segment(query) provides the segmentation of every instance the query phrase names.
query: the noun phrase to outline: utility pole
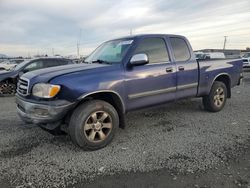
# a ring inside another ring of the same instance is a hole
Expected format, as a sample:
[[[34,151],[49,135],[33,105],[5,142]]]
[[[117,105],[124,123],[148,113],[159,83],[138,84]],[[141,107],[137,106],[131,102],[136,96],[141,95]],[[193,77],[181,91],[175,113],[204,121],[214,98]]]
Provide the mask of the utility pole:
[[[52,56],[54,56],[54,48],[52,48]]]
[[[224,36],[224,41],[223,50],[225,50],[227,41],[227,37],[229,36]]]
[[[80,46],[81,36],[81,32],[82,30],[80,28],[80,33],[79,38],[77,42],[77,57],[80,58],[80,48],[79,50]]]
[[[79,57],[79,42],[77,42],[77,57]]]
[[[130,32],[130,36],[134,35],[133,34],[133,31],[131,27]]]

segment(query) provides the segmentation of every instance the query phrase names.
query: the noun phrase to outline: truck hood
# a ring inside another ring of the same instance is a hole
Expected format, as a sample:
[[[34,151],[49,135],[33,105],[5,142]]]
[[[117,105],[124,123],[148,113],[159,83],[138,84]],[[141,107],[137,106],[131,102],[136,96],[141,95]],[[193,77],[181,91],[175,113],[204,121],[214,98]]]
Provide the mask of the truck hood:
[[[43,69],[30,72],[23,75],[22,77],[24,77],[30,80],[32,79],[39,78],[39,81],[47,82],[53,78],[67,74],[78,72],[86,70],[99,68],[107,66],[111,66],[110,65],[104,64],[70,64],[72,65],[67,65],[54,67],[48,68]]]

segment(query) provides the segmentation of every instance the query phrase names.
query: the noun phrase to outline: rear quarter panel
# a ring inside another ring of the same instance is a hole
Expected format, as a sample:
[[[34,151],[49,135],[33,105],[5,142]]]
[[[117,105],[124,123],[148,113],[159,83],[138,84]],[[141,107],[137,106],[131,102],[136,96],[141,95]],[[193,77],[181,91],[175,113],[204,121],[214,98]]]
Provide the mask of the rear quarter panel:
[[[225,75],[229,76],[231,84],[231,88],[237,85],[240,77],[240,75],[242,72],[242,66],[243,64],[241,59],[224,59],[222,60],[205,60],[199,61],[200,71],[200,78],[199,83],[198,96],[203,96],[209,94],[211,88],[213,83],[217,77],[221,75]]]

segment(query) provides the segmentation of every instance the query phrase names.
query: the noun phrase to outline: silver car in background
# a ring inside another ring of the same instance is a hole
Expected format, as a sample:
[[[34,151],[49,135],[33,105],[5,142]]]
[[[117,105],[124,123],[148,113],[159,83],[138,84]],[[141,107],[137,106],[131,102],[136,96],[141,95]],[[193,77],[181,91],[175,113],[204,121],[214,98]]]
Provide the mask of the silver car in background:
[[[14,68],[20,63],[24,61],[24,59],[13,59],[9,60],[4,60],[4,61],[0,63],[0,70],[10,70]]]
[[[250,68],[250,52],[249,52],[247,53],[246,53],[242,56],[243,64],[243,68]]]

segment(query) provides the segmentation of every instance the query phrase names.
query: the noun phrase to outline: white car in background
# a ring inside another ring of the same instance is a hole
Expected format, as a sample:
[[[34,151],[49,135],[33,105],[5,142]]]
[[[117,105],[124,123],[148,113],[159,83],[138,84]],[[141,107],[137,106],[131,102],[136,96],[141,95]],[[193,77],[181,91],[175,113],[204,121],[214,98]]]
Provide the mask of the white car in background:
[[[210,53],[205,53],[206,59],[225,59],[226,58],[224,53],[220,52],[208,52]]]
[[[243,64],[243,68],[250,68],[250,52],[249,52],[247,53],[246,53],[242,56]]]
[[[199,52],[195,52],[196,59],[202,60],[203,59],[207,59],[205,60],[210,59],[224,59],[226,58],[224,53],[220,52],[204,52],[206,53],[202,52],[198,51]]]
[[[25,60],[6,60],[0,63],[0,70],[11,70],[12,69],[20,63],[24,61]]]

